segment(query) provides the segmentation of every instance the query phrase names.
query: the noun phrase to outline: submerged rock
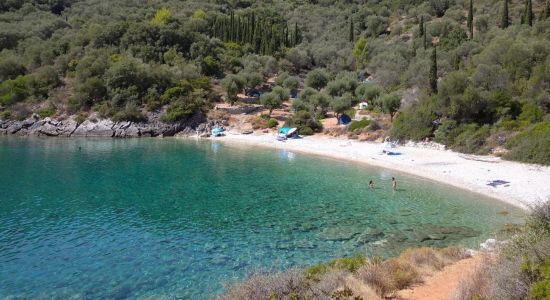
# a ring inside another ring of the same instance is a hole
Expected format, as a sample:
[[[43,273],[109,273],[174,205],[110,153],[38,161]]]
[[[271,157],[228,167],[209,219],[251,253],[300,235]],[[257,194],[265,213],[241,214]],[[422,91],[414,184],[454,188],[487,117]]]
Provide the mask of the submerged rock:
[[[321,239],[333,241],[342,241],[351,240],[361,232],[357,229],[358,228],[346,226],[342,226],[340,227],[333,227],[325,228],[325,229],[321,231],[320,236]]]

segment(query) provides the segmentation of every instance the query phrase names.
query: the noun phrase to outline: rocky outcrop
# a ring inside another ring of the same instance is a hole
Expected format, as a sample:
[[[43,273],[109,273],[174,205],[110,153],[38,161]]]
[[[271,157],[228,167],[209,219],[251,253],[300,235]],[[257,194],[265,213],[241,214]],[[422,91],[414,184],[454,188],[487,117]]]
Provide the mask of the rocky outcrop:
[[[33,115],[27,119],[22,121],[10,120],[0,120],[0,135],[39,136],[66,137],[114,137],[119,138],[169,136],[180,135],[189,135],[202,134],[209,131],[215,126],[206,120],[202,114],[197,114],[182,122],[170,123],[165,123],[161,121],[158,114],[149,114],[146,122],[132,122],[128,121],[114,122],[109,119],[103,119],[91,118],[85,121],[80,124],[72,117],[61,120],[49,118],[40,119],[37,115]]]

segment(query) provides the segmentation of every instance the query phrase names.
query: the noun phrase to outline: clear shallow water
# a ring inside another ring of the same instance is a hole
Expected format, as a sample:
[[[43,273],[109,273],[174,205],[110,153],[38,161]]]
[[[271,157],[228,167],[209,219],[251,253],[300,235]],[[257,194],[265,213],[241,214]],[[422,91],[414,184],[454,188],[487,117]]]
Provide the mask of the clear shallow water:
[[[92,140],[76,139],[22,139],[2,138],[0,145],[0,298],[15,295],[36,299],[41,298],[132,299],[154,295],[165,295],[172,299],[209,299],[222,290],[222,283],[234,281],[259,268],[280,269],[295,265],[308,265],[359,252],[390,256],[410,246],[461,244],[472,247],[498,232],[506,223],[521,223],[522,212],[503,203],[425,180],[385,170],[278,150],[229,146],[224,144],[171,139]],[[398,177],[399,190],[391,192],[390,176]],[[374,191],[367,189],[367,181],[372,178],[378,185]]]

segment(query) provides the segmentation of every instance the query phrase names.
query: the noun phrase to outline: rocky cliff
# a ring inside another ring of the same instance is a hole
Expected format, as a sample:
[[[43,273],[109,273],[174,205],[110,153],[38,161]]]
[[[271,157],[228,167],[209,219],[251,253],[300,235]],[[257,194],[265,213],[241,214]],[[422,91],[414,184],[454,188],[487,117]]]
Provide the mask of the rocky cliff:
[[[159,115],[153,114],[147,115],[147,121],[141,122],[133,122],[127,121],[115,122],[109,119],[104,119],[92,117],[80,123],[76,121],[74,116],[61,119],[49,118],[49,117],[41,119],[35,114],[30,117],[22,121],[14,120],[0,120],[0,135],[35,136],[78,137],[114,137],[118,138],[139,137],[173,136],[177,134],[182,135],[191,135],[208,133],[214,125],[213,121],[208,122],[203,114],[197,114],[183,121],[172,123],[167,123],[160,121]]]

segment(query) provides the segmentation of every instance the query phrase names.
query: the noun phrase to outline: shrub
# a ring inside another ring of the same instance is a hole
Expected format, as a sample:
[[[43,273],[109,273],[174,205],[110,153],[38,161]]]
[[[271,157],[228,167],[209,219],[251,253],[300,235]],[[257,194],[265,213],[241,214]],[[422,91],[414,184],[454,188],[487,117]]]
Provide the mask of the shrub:
[[[381,264],[377,264],[369,263],[360,269],[357,274],[358,278],[368,285],[372,287],[379,295],[383,296],[391,292],[395,291],[396,287],[390,274],[385,270]]]
[[[400,259],[392,259],[387,261],[383,265],[384,269],[390,274],[393,282],[393,286],[398,290],[404,289],[414,284],[421,282],[421,277],[417,270],[408,262],[404,261]]]
[[[299,130],[299,134],[307,136],[308,135],[312,135],[314,134],[314,130],[310,127],[301,127]]]
[[[184,100],[177,100],[170,104],[167,109],[165,115],[163,115],[161,119],[166,122],[175,122],[180,121],[188,117],[194,113],[196,108],[194,104]]]
[[[27,76],[18,76],[12,80],[7,80],[1,83],[0,84],[0,104],[8,106],[24,100],[30,96],[30,91],[27,87],[27,80],[28,82]]]
[[[125,121],[140,122],[146,120],[145,116],[142,113],[137,106],[129,104],[125,106],[125,108],[117,112],[112,116],[112,120],[116,122],[121,121]]]
[[[421,247],[423,248],[409,249],[405,250],[400,257],[416,266],[421,267],[427,266],[439,270],[444,267],[444,263],[433,248],[425,247]]]
[[[56,110],[54,106],[53,105],[49,105],[45,107],[38,110],[37,113],[40,117],[40,118],[44,118],[52,116],[56,113]]]
[[[524,122],[529,125],[535,123],[542,121],[544,114],[544,113],[541,109],[534,105],[528,102],[527,102],[523,104],[520,115],[518,116],[518,120]]]
[[[277,127],[279,123],[278,122],[276,119],[269,119],[267,122],[267,128],[273,128]]]
[[[490,128],[488,125],[478,128],[478,126],[474,124],[466,124],[460,126],[457,130],[461,133],[456,136],[454,144],[452,145],[452,149],[460,152],[467,153],[473,153],[484,154],[488,152],[486,145],[487,140],[490,135]]]
[[[390,135],[394,138],[404,140],[404,139],[421,140],[432,135],[434,128],[434,122],[437,118],[437,117],[433,109],[433,104],[429,101],[424,101],[408,110],[398,114],[393,121],[392,130],[391,128]]]
[[[329,265],[334,268],[347,270],[351,272],[355,272],[356,271],[367,262],[366,257],[365,257],[359,253],[358,252],[355,256],[351,257],[346,257],[333,260]]]
[[[438,251],[442,258],[448,261],[453,263],[457,261],[471,257],[469,253],[465,248],[457,246],[451,246],[446,248],[440,249]]]
[[[360,129],[366,128],[371,123],[369,119],[364,118],[360,121],[352,121],[348,128],[349,131],[353,132]]]
[[[532,208],[526,224],[520,233],[511,238],[501,250],[495,263],[491,271],[490,299],[548,299],[546,298],[538,298],[538,296],[545,295],[549,273],[550,266],[549,262],[550,256],[550,200],[536,205]],[[529,298],[531,293],[535,293],[533,298]]]
[[[78,114],[75,118],[75,122],[78,124],[82,124],[87,119],[85,115],[81,114]]]
[[[253,129],[262,129],[267,128],[267,120],[263,118],[256,116],[254,116],[250,118],[249,121]]]
[[[484,259],[472,274],[470,277],[464,278],[459,281],[455,295],[453,300],[462,300],[485,299],[489,299],[489,290],[491,282],[491,271],[489,267],[490,262]]]
[[[295,296],[289,298],[298,298],[299,295],[305,294],[306,288],[305,278],[299,270],[295,269],[291,269],[281,273],[270,274],[268,273],[257,273],[252,275],[244,282],[228,288],[226,294],[218,298],[220,300],[227,300],[278,299],[288,299],[290,294]]]
[[[7,120],[11,118],[11,111],[8,110],[0,112],[0,120]]]
[[[318,132],[322,129],[322,125],[314,118],[310,112],[306,111],[298,111],[284,124],[288,127],[296,127],[301,135],[311,135],[316,132]]]
[[[510,152],[503,157],[506,159],[539,164],[550,165],[550,145],[550,120],[534,125],[510,140],[506,145]]]
[[[450,145],[454,144],[454,141],[456,137],[459,132],[456,130],[458,126],[456,120],[446,119],[441,122],[441,123],[437,129],[434,133],[435,141],[446,145]]]

